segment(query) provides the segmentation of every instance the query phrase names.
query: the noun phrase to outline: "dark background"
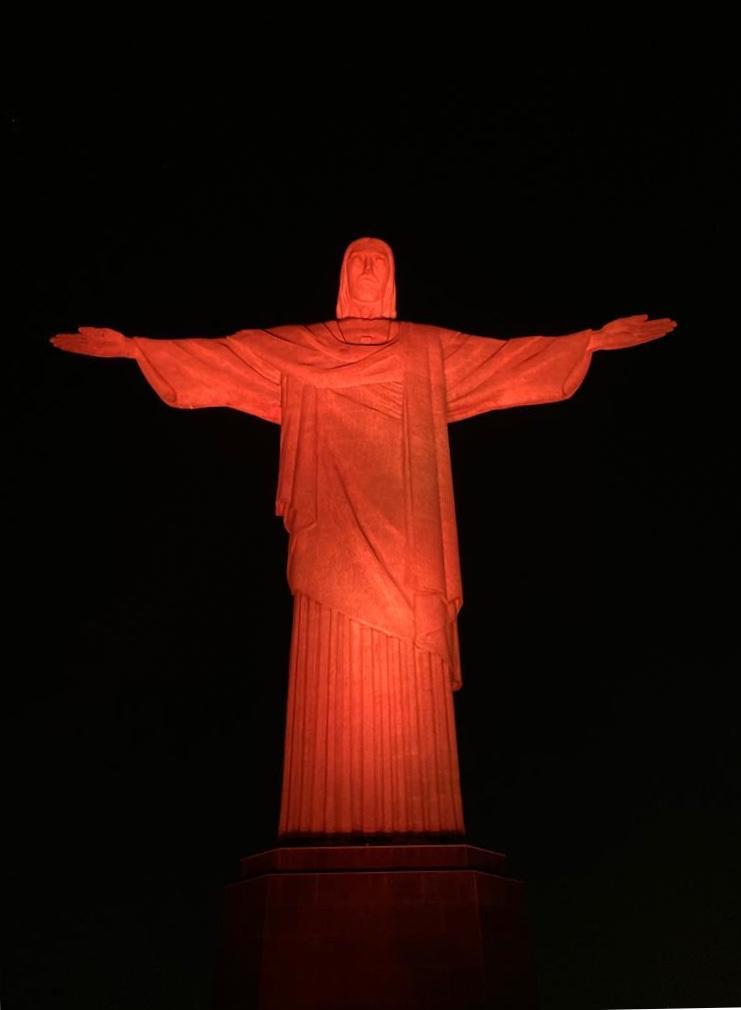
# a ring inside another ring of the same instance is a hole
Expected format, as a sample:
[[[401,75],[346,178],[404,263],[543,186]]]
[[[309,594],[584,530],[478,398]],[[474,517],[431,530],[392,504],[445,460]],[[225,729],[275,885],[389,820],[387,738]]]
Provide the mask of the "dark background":
[[[13,171],[6,185],[13,251],[5,367],[8,415],[5,714],[7,947],[3,1008],[207,1008],[221,892],[239,857],[274,844],[277,824],[290,619],[283,523],[273,516],[279,427],[224,408],[182,412],[165,407],[132,363],[67,355],[49,346],[48,336],[92,324],[153,337],[203,336],[333,317],[342,252],[349,241],[367,233],[387,239],[396,254],[399,317],[491,336],[568,333],[640,312],[677,319],[678,330],[658,342],[596,357],[583,387],[566,403],[486,414],[450,427],[465,597],[460,622],[465,686],[456,701],[468,841],[505,852],[527,885],[543,1009],[730,1005],[741,1001],[738,855],[739,775],[736,682],[735,417],[737,327],[730,302],[737,280],[733,148],[737,106],[730,72],[719,57],[700,66],[631,53],[616,62],[499,68],[467,58],[394,63],[262,57],[254,44],[246,67],[211,89],[184,76],[156,86],[88,65],[79,90],[24,84],[5,110]]]

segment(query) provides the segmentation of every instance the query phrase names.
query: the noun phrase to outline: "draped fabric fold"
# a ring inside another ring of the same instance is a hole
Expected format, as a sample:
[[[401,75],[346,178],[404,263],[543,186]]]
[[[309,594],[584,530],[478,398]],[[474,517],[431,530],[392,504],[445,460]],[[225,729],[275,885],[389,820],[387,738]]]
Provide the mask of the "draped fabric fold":
[[[462,594],[447,423],[488,410],[570,397],[585,376],[590,361],[590,330],[564,337],[525,337],[506,341],[463,334],[433,326],[392,321],[389,340],[367,344],[345,342],[338,320],[323,323],[241,331],[227,338],[160,341],[136,337],[137,359],[147,379],[168,404],[181,407],[216,405],[235,407],[281,424],[281,453],[276,505],[290,535],[288,577],[292,593],[300,593],[370,627],[411,642],[443,660],[454,690],[462,684],[456,625]]]
[[[457,616],[462,603],[462,590],[448,438],[444,369],[440,343],[422,327],[410,331],[404,350],[404,450],[407,463],[404,486],[407,539],[407,580],[413,592],[415,643],[418,647],[437,654],[446,661],[454,690],[461,686],[460,662],[456,629]]]
[[[418,648],[437,654],[449,670],[453,687],[460,687],[460,666],[455,623],[462,597],[448,442],[443,364],[440,345],[425,327],[402,326],[397,344],[386,349],[384,378],[401,386],[399,417],[388,399],[380,403],[388,383],[346,386],[346,372],[324,371],[322,385],[306,384],[300,371],[284,377],[282,406],[283,430],[276,512],[283,516],[292,540],[289,549],[289,583],[293,591],[327,604],[355,620],[415,643]],[[341,570],[352,571],[361,557],[363,571],[359,583],[341,579]],[[393,525],[399,550],[389,551],[387,531]],[[332,530],[331,539],[314,527],[315,522]],[[375,460],[368,459],[369,446],[376,446]]]

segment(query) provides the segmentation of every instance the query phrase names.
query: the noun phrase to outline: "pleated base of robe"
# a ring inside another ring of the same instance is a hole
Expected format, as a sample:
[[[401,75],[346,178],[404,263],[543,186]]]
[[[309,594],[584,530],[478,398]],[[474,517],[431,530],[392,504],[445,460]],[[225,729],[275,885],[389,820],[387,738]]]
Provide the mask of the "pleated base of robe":
[[[299,593],[294,599],[294,607],[280,828],[280,836],[462,834],[464,830],[450,672],[439,656],[356,621]]]

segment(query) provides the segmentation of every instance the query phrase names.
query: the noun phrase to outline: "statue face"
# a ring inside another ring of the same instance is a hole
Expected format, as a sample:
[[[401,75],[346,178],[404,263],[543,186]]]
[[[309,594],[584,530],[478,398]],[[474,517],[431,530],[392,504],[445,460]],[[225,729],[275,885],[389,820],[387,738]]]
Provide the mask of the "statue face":
[[[336,309],[338,318],[396,318],[396,293],[394,275],[394,255],[389,245],[381,239],[367,236],[355,240],[349,244],[344,253],[340,275],[340,283]]]
[[[387,256],[383,250],[376,248],[368,248],[352,251],[347,264],[347,271],[348,283],[351,297],[365,303],[380,301],[384,293],[390,270],[390,264]]]

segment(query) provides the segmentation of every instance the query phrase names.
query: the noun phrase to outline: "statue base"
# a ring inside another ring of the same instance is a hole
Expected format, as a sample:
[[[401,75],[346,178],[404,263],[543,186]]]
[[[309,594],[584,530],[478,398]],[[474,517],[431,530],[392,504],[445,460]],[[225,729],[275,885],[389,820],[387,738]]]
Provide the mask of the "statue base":
[[[504,876],[504,855],[463,844],[446,845],[367,845],[279,848],[242,859],[240,880],[225,889],[222,956],[218,982],[218,1010],[402,1010],[491,1010],[532,1010],[537,1004],[525,917],[523,883]]]

